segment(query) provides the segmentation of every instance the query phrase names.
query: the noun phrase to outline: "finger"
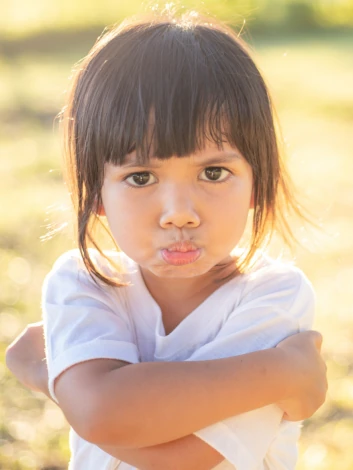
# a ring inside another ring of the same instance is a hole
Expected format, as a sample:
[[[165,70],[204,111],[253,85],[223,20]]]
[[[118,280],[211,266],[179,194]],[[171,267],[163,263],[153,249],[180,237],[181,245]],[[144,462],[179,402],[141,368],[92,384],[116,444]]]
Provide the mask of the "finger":
[[[323,341],[323,337],[321,333],[317,331],[313,330],[309,332],[310,333],[313,339],[315,345],[319,352],[321,352],[322,343]]]

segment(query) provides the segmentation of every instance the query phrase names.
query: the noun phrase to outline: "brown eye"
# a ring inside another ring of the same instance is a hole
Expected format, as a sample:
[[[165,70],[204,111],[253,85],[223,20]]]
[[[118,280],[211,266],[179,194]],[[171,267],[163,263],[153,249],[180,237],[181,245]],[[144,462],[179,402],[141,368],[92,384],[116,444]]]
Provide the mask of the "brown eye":
[[[128,181],[130,185],[135,187],[139,186],[141,187],[145,186],[149,186],[147,183],[149,182],[152,175],[151,173],[147,172],[139,172],[128,176],[125,180]]]
[[[221,182],[225,181],[230,172],[230,171],[224,168],[220,167],[209,167],[204,170],[204,171],[208,181]],[[223,174],[223,178],[221,178],[222,176]]]

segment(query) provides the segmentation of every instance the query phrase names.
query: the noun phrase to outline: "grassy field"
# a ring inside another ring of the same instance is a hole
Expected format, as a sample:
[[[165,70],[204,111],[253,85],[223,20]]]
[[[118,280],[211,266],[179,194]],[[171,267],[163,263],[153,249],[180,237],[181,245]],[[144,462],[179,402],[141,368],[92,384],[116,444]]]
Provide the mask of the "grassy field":
[[[342,35],[334,37],[277,38],[271,42],[256,41],[254,45],[256,59],[270,86],[282,126],[290,168],[305,205],[319,220],[322,231],[296,229],[303,246],[295,251],[296,261],[312,281],[317,293],[318,308],[315,327],[324,333],[324,353],[328,362],[330,387],[326,404],[304,425],[298,470],[351,470],[353,466],[353,288],[353,234],[352,135],[353,111],[353,36]],[[4,470],[61,470],[66,468],[68,459],[68,427],[60,410],[41,395],[23,388],[7,371],[3,360],[5,348],[26,324],[40,319],[40,293],[42,280],[59,254],[74,245],[70,227],[70,205],[61,179],[60,138],[52,119],[62,106],[71,66],[87,52],[87,47],[79,43],[70,53],[50,52],[50,48],[0,56],[0,171],[3,179],[0,188],[0,259],[3,268],[0,274],[0,468]],[[46,237],[49,231],[55,233],[53,237]],[[275,242],[272,249],[279,250]]]

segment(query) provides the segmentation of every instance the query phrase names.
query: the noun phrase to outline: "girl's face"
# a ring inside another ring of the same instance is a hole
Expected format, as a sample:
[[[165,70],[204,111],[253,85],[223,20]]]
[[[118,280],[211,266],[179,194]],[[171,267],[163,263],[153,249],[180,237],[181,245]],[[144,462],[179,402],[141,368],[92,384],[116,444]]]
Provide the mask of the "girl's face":
[[[134,161],[135,152],[129,154],[123,167],[106,163],[104,183],[102,190],[103,209],[113,236],[120,249],[143,268],[159,277],[184,278],[197,276],[208,273],[216,264],[229,260],[230,253],[240,241],[244,231],[249,210],[252,205],[253,176],[251,167],[238,150],[226,143],[223,150],[218,150],[215,144],[209,143],[203,151],[181,158],[174,157],[163,161],[152,157],[147,167],[138,166]],[[183,265],[173,265],[164,259],[162,251],[177,241],[190,241],[201,251],[197,260]]]

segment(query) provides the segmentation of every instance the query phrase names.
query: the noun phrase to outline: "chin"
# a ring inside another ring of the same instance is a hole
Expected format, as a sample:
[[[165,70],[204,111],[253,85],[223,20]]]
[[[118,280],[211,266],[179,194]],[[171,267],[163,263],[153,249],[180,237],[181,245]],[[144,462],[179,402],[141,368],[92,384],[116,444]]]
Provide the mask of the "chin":
[[[200,276],[206,274],[213,266],[197,266],[197,262],[193,263],[178,266],[170,265],[166,263],[162,265],[154,266],[147,268],[153,274],[158,277],[173,278],[190,278]]]

